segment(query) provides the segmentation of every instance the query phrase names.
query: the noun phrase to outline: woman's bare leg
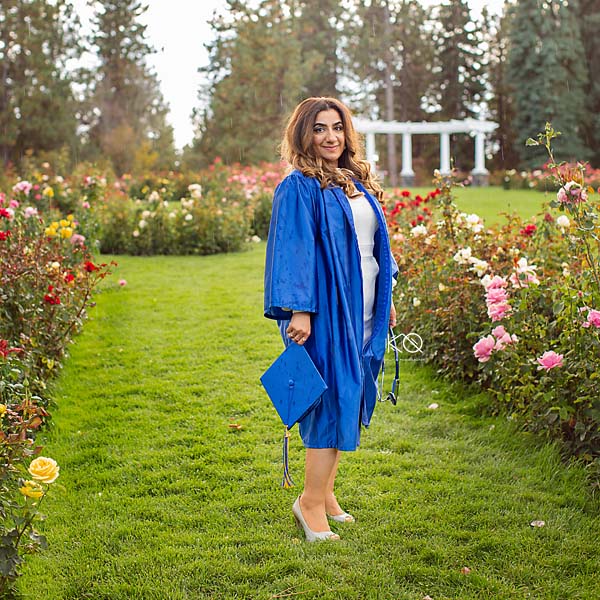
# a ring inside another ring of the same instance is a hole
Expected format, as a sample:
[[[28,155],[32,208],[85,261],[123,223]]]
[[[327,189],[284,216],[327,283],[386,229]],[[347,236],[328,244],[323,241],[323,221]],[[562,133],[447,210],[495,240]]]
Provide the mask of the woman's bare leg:
[[[338,503],[334,493],[335,480],[336,478],[338,467],[342,452],[336,449],[337,454],[334,466],[328,481],[326,501],[325,500],[326,513],[330,515],[338,515],[344,512]]]
[[[300,501],[300,507],[304,518],[309,528],[316,532],[328,531],[330,529],[326,514],[326,501],[330,494],[330,482],[335,479],[335,473],[339,459],[338,450],[333,448],[312,449],[306,449],[304,489]]]

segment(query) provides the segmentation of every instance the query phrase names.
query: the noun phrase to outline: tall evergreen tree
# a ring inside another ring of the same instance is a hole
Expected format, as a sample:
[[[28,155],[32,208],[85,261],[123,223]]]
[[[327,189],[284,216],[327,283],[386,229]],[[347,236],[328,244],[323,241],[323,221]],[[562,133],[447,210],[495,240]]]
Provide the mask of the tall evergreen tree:
[[[430,34],[426,29],[427,13],[421,4],[415,0],[404,0],[398,3],[385,0],[362,0],[356,4],[356,11],[347,28],[348,40],[349,83],[347,93],[358,110],[374,117],[386,120],[417,121],[425,118],[424,99],[431,83],[433,48]],[[386,147],[381,149],[380,155],[388,166],[391,184],[397,169],[397,163],[394,157],[398,143],[397,136],[389,136]]]
[[[489,84],[489,93],[488,106],[491,120],[497,123],[498,127],[492,135],[496,149],[492,167],[500,169],[509,169],[518,167],[519,157],[515,149],[516,136],[512,124],[514,116],[511,90],[507,80],[507,56],[508,52],[507,19],[506,15],[492,15],[484,11],[481,18],[485,24],[485,37],[488,47],[486,54],[488,64]]]
[[[484,69],[485,59],[482,46],[481,24],[473,19],[466,0],[447,0],[439,5],[434,13],[433,34],[436,51],[433,86],[430,91],[430,105],[437,120],[463,119],[476,116],[485,96],[487,74]],[[472,139],[463,134],[451,136],[451,150],[456,167],[465,170],[472,168],[474,151]]]
[[[306,74],[312,71],[303,64],[302,46],[297,29],[299,22],[279,0],[264,0],[255,8],[237,0],[228,0],[227,11],[213,20],[211,24],[216,36],[215,41],[207,45],[210,55],[210,65],[203,70],[209,82],[201,88],[199,96],[204,107],[197,110],[198,130],[194,145],[188,155],[195,155],[198,164],[205,164],[218,155],[226,162],[253,163],[262,160],[275,160],[284,118],[298,101],[306,95]]]
[[[485,89],[485,74],[483,70],[483,53],[481,46],[480,25],[473,20],[466,0],[451,0],[451,1],[440,4],[435,15],[436,24],[433,35],[436,49],[436,70],[434,97],[440,108],[438,115],[440,119],[462,119],[476,115],[475,107],[482,102]]]
[[[141,160],[145,167],[169,167],[174,159],[173,132],[166,120],[167,110],[156,75],[147,66],[147,57],[153,51],[146,41],[145,34],[146,27],[139,22],[139,18],[148,8],[137,0],[100,0],[96,5],[94,29],[90,40],[97,52],[100,66],[92,72],[91,94],[88,98],[88,108],[85,119],[88,126],[86,156],[92,159],[102,155],[109,157],[118,174],[137,168],[135,157],[145,148],[156,157],[154,161]]]
[[[302,61],[305,68],[305,76],[302,93],[302,97],[319,96],[334,96],[338,93],[339,57],[339,50],[341,42],[343,6],[338,0],[300,0],[289,4],[294,18],[294,13],[300,13],[296,18],[295,29],[301,49]]]
[[[39,151],[56,150],[64,146],[74,146],[76,139],[77,123],[70,77],[66,68],[67,60],[78,57],[79,49],[75,35],[76,21],[73,15],[71,3],[66,0],[2,0],[0,7],[0,155],[3,163],[18,162],[26,150]]]
[[[591,155],[582,138],[586,99],[585,92],[588,82],[580,27],[577,18],[579,6],[576,0],[555,0],[551,2],[544,0],[521,0],[509,8],[510,28],[509,32],[510,42],[508,61],[508,78],[511,85],[514,104],[514,128],[517,133],[517,149],[523,166],[533,167],[540,166],[546,159],[543,148],[525,147],[524,142],[529,137],[533,137],[544,128],[544,122],[551,121],[555,129],[562,132],[555,145],[556,158],[584,160]]]
[[[582,37],[585,53],[588,78],[588,84],[585,89],[586,99],[586,116],[584,120],[584,127],[583,134],[586,144],[592,150],[591,162],[596,168],[600,168],[600,38],[597,33],[600,29],[600,0],[580,0],[579,21],[581,27]]]

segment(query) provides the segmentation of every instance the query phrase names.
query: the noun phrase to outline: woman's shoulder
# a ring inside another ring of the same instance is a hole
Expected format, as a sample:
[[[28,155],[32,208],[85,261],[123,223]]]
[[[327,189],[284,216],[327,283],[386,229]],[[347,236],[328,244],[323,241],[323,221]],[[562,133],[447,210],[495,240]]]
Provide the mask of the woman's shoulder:
[[[288,173],[282,182],[287,180],[292,181],[298,181],[298,180],[310,185],[314,184],[318,184],[318,179],[313,176],[306,175],[298,169],[294,169]]]
[[[317,178],[303,174],[300,170],[294,169],[286,175],[277,187],[280,190],[298,189],[304,191],[310,191],[320,188],[319,182]]]

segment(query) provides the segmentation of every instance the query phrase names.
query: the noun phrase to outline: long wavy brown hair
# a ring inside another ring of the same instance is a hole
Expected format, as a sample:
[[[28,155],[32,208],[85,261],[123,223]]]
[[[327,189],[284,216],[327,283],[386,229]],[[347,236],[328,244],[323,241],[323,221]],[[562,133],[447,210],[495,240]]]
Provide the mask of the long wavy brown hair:
[[[286,126],[281,146],[281,157],[293,167],[307,176],[318,178],[323,189],[329,186],[340,186],[350,198],[360,194],[354,184],[354,179],[361,183],[382,203],[383,191],[371,170],[371,165],[365,160],[362,143],[353,125],[350,110],[339,100],[329,97],[312,97],[304,100],[295,108]],[[336,110],[343,125],[345,140],[345,148],[338,161],[338,168],[333,168],[316,153],[313,143],[313,129],[318,113],[332,109]]]

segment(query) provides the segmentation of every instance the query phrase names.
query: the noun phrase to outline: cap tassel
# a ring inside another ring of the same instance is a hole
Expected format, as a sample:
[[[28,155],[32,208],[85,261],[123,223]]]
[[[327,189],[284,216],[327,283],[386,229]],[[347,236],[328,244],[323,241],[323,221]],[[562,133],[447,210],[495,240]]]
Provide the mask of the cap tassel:
[[[295,485],[289,473],[289,442],[290,434],[289,430],[286,425],[285,432],[283,442],[283,477],[281,485],[284,489],[292,488]]]

